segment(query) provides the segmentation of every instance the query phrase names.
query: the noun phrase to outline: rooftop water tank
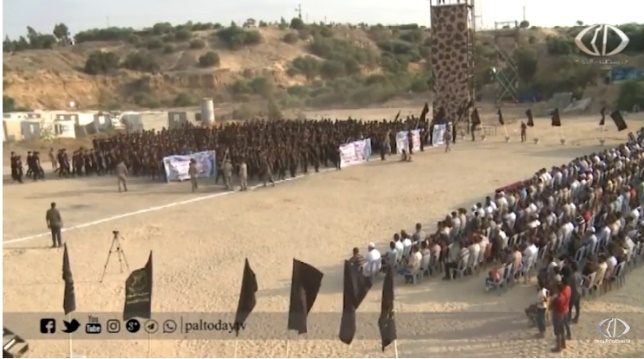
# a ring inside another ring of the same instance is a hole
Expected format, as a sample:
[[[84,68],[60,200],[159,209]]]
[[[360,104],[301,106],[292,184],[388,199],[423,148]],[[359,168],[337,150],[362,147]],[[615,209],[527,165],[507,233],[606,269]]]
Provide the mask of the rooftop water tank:
[[[203,98],[201,104],[201,119],[202,123],[206,125],[210,125],[214,124],[215,120],[214,104],[212,98]]]

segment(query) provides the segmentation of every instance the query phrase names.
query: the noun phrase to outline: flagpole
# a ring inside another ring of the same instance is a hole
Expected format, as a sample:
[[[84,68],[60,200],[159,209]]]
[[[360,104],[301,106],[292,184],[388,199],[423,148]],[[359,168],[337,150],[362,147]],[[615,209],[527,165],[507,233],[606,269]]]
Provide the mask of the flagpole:
[[[505,124],[503,124],[503,127],[505,134],[506,141],[509,141],[510,139],[507,128]]]
[[[234,348],[234,354],[233,358],[237,358],[238,343],[238,339],[235,339]]]
[[[395,339],[393,345],[394,343],[395,358],[398,359],[399,355],[398,357],[398,352],[397,339]]]
[[[560,134],[561,140],[565,140],[565,136],[563,128],[563,126],[560,126]]]
[[[73,347],[72,334],[70,331],[69,336],[69,357],[72,358],[73,358]],[[71,314],[68,314],[67,316],[68,322],[71,322]]]
[[[286,349],[285,358],[289,358],[289,341],[290,340],[286,339]]]
[[[151,335],[152,334],[148,333],[148,358],[151,358]]]

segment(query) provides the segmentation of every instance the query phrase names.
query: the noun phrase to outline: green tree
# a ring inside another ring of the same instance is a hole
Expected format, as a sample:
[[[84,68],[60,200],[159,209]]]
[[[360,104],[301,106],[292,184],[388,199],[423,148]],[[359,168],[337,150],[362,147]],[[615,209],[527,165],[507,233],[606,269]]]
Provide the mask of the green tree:
[[[3,43],[3,52],[11,52],[16,51],[16,44],[6,35],[4,40]]]
[[[220,62],[220,58],[218,54],[216,52],[210,51],[199,57],[199,66],[204,67],[212,67],[219,66]]]
[[[91,53],[87,59],[85,64],[84,71],[88,74],[93,75],[102,74],[106,74],[115,70],[118,68],[120,59],[118,55],[112,52],[94,51],[96,52]]]
[[[268,120],[275,121],[283,119],[283,116],[280,108],[278,104],[272,99],[270,99],[267,105],[267,114]]]
[[[523,29],[526,29],[530,27],[530,23],[526,20],[524,20],[520,22],[519,27]]]
[[[63,23],[57,23],[54,27],[53,31],[53,35],[61,42],[68,45],[69,41],[70,35],[68,27]]]
[[[169,33],[173,31],[174,27],[170,23],[166,22],[161,22],[163,23],[157,23],[153,25],[152,30],[153,34],[157,35],[161,35]]]
[[[163,49],[164,53],[168,54],[172,53],[176,51],[176,48],[171,44],[166,44]]]
[[[305,28],[306,26],[303,21],[303,20],[297,17],[293,17],[290,23],[290,28],[297,30],[299,30]]]
[[[521,46],[515,52],[517,60],[518,74],[521,81],[525,83],[531,83],[537,71],[538,57],[537,51],[532,47],[525,46]]]
[[[152,38],[147,41],[146,46],[149,50],[154,50],[158,49],[163,48],[164,45],[162,40],[158,38]]]
[[[16,103],[14,99],[8,96],[4,95],[3,96],[3,112],[14,112],[16,109]]]

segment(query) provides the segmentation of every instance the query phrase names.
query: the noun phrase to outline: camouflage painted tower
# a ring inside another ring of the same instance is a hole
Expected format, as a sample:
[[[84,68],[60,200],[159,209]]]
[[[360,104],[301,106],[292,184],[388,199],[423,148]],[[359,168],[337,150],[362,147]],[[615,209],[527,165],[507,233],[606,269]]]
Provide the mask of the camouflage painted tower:
[[[474,89],[474,65],[473,46],[475,29],[474,0],[430,0],[431,22],[431,58],[434,99],[433,104],[433,114],[435,118],[440,108],[445,110],[445,119],[449,122],[458,120],[457,112],[471,100],[475,98]],[[465,115],[461,119],[466,122],[469,116]]]

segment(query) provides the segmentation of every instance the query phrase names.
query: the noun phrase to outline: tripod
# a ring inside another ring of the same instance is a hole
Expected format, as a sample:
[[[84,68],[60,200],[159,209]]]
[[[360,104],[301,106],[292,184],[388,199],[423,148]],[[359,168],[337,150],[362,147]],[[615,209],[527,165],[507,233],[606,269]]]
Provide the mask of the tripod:
[[[123,262],[127,270],[129,273],[129,265],[126,258],[120,242],[121,237],[118,231],[113,231],[113,239],[111,245],[100,281],[101,284],[103,280],[109,263],[112,253],[116,252],[118,257],[120,268],[120,272],[123,273]]]

